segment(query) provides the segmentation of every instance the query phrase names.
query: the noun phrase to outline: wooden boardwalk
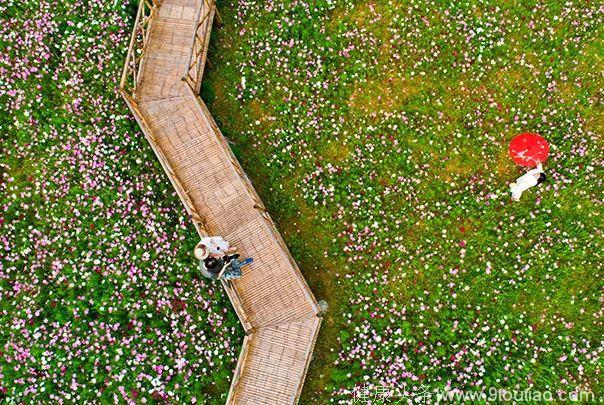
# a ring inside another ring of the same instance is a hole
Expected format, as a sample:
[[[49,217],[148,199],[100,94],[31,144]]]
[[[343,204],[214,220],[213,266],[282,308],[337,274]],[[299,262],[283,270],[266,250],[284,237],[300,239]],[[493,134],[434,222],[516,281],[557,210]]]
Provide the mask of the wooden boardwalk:
[[[241,279],[222,283],[244,327],[246,334],[229,393],[227,404],[292,404],[298,401],[321,321],[319,307],[292,257],[259,198],[198,94],[213,21],[217,17],[214,4],[208,0],[176,0],[144,1],[140,4],[120,87],[121,92],[186,208],[200,236],[221,235],[237,248],[243,257],[254,257],[254,262],[245,268]]]

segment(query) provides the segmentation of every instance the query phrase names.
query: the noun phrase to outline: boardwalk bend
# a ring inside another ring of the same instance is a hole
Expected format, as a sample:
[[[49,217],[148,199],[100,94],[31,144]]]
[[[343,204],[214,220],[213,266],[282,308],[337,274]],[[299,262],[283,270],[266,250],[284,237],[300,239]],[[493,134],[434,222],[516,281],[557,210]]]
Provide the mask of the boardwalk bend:
[[[200,235],[220,235],[238,247],[243,257],[254,257],[253,264],[245,268],[243,278],[223,284],[246,333],[227,400],[228,404],[293,404],[298,400],[321,321],[318,305],[292,257],[259,198],[198,94],[205,64],[210,34],[214,18],[219,19],[213,0],[141,0],[120,85],[121,93],[177,192]]]

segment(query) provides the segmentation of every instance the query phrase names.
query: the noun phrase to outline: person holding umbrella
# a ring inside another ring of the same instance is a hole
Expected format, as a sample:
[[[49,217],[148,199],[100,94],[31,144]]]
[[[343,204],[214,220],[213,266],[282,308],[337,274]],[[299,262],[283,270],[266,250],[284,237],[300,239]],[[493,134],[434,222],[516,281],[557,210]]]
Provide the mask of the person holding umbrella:
[[[517,179],[516,182],[510,183],[510,189],[512,196],[512,200],[518,202],[523,192],[530,188],[534,186],[542,183],[546,180],[546,176],[543,170],[542,164],[538,164],[536,168],[529,171]]]
[[[525,133],[517,136],[512,140],[509,146],[509,153],[513,160],[518,164],[527,167],[537,166],[520,177],[514,182],[509,185],[513,201],[519,201],[523,192],[532,187],[542,183],[547,179],[543,169],[542,163],[546,160],[549,153],[549,145],[545,139],[538,134],[530,133]]]

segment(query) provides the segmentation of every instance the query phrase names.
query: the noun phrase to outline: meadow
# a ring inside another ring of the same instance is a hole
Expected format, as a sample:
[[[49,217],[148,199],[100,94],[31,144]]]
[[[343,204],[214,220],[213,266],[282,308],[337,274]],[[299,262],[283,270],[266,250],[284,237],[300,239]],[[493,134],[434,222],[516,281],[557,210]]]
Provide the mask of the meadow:
[[[487,392],[490,388],[560,392],[589,391],[602,397],[602,162],[602,9],[596,2],[476,1],[262,1],[218,1],[223,24],[214,28],[202,95],[260,194],[318,299],[329,304],[300,403],[349,403],[360,388],[384,388],[398,394],[397,402],[427,388],[450,392]],[[0,395],[15,401],[152,401],[224,403],[242,336],[238,321],[219,285],[200,279],[191,251],[197,239],[181,205],[116,90],[136,3],[63,1],[57,3],[0,1],[0,108],[1,188],[0,250]],[[539,132],[553,147],[546,165],[547,182],[527,192],[519,203],[511,203],[507,184],[523,173],[506,155],[511,137],[524,131]]]

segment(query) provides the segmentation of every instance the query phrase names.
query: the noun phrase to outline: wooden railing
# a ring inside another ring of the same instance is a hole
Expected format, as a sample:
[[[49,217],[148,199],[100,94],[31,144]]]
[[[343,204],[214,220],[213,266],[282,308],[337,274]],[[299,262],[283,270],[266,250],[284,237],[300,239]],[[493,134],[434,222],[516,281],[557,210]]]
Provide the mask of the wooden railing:
[[[200,236],[207,236],[208,232],[200,215],[194,206],[186,190],[175,172],[164,155],[142,113],[139,108],[137,100],[137,91],[144,66],[146,48],[148,44],[152,21],[161,4],[161,0],[141,0],[138,9],[127,55],[120,83],[120,92],[139,124],[156,155],[162,165],[191,218]]]
[[[251,342],[254,334],[255,333],[251,332],[244,337],[242,346],[234,372],[231,384],[231,388],[229,391],[227,399],[225,404],[233,404],[237,387],[239,386],[240,378],[250,350]]]
[[[181,181],[174,169],[163,152],[139,108],[135,100],[123,90],[120,90],[121,93],[150,145],[186,210],[189,215],[198,234],[201,237],[211,236],[200,214],[195,207]],[[231,280],[221,280],[223,287],[227,293],[245,331],[248,332],[252,330],[248,315],[244,309],[242,302],[237,292],[233,286]]]
[[[138,9],[126,59],[121,78],[119,91],[136,120],[173,186],[191,219],[195,228],[200,237],[211,236],[205,224],[190,198],[180,179],[163,152],[144,117],[144,115],[140,109],[137,100],[137,89],[142,75],[146,47],[148,43],[151,26],[162,0],[141,0]],[[239,318],[245,330],[248,331],[252,329],[238,294],[229,280],[222,280],[222,284],[229,296]]]
[[[145,52],[149,39],[150,27],[154,17],[162,0],[141,0],[139,4],[134,26],[131,37],[125,64],[122,73],[120,84],[120,90],[132,99],[136,99],[136,92],[139,84],[144,62]]]
[[[183,79],[195,93],[199,93],[204,68],[206,63],[205,57],[209,43],[210,35],[202,33],[202,29],[209,31],[209,26],[212,24],[215,14],[219,23],[220,18],[216,10],[215,0],[203,0],[197,14],[197,23],[192,41],[193,45],[190,52],[189,63],[184,74]]]
[[[213,130],[220,144],[234,168],[241,178],[246,189],[254,203],[253,208],[259,211],[265,221],[272,231],[271,233],[275,240],[286,254],[296,272],[298,279],[305,288],[303,289],[311,304],[315,312],[319,313],[320,309],[315,299],[310,293],[310,289],[304,277],[297,266],[296,262],[264,205],[260,197],[254,188],[249,178],[236,158],[232,150],[228,145],[227,139],[217,125],[204,102],[199,95],[194,89],[190,87],[193,96],[197,102],[203,114],[206,118]],[[244,322],[244,328],[248,331],[246,327]]]
[[[173,92],[165,94],[161,91],[158,97],[144,102],[141,87],[145,86],[145,97],[148,87],[153,90],[152,76],[143,78],[146,64],[154,60],[150,52],[157,47],[148,45],[150,41],[160,41],[155,34],[150,36],[151,30],[162,32],[163,19],[157,17],[161,0],[140,0],[124,68],[122,74],[119,90],[122,95],[177,193],[200,236],[208,236],[212,233],[206,226],[200,212],[202,205],[195,205],[190,193],[194,191],[184,187],[194,181],[183,183],[182,179],[193,179],[185,172],[179,174],[162,149],[164,136],[171,136],[162,130],[161,125],[151,127],[154,118],[149,107],[161,100],[167,104],[178,102],[192,103],[196,99],[202,118],[206,118],[224,154],[223,158],[230,162],[242,180],[252,200],[253,208],[259,211],[268,227],[268,243],[275,241],[286,254],[291,262],[297,280],[303,290],[314,313],[320,316],[319,308],[301,273],[266,209],[260,199],[199,95],[199,91],[205,63],[209,63],[207,56],[211,28],[214,17],[220,24],[220,19],[213,0],[202,0],[194,18],[183,20],[189,29],[195,27],[188,59],[181,60],[180,48],[175,56],[183,75],[182,80],[187,82],[187,86],[180,82],[180,74],[170,77]],[[248,379],[242,377],[247,367],[257,367],[256,359],[265,355],[261,350],[272,347],[274,336],[282,337],[276,322],[283,322],[282,318],[261,321],[255,309],[256,302],[249,302],[248,313],[239,294],[244,288],[255,288],[253,276],[249,285],[243,280],[236,281],[220,280],[242,324],[246,334],[227,401],[228,405],[237,405],[243,392],[253,398],[262,398],[267,391],[284,389],[294,402],[299,396],[317,336],[320,324],[312,322],[295,336],[304,337],[305,330],[314,331],[311,343],[303,354],[305,361],[302,371],[298,356],[283,360],[276,351],[269,354],[278,362],[288,361],[297,368],[294,372],[303,371],[299,379],[295,373],[297,387],[279,388],[255,377]],[[261,372],[265,375],[271,372],[272,364],[261,364]],[[280,379],[295,377],[289,371],[287,375],[276,376]],[[264,333],[263,327],[270,327],[268,334]],[[294,313],[302,317],[304,311]],[[299,302],[296,297],[296,305],[306,305]],[[170,27],[175,33],[179,28]],[[187,119],[185,114],[178,119]],[[259,342],[267,345],[258,346]],[[296,392],[289,392],[295,388]]]

